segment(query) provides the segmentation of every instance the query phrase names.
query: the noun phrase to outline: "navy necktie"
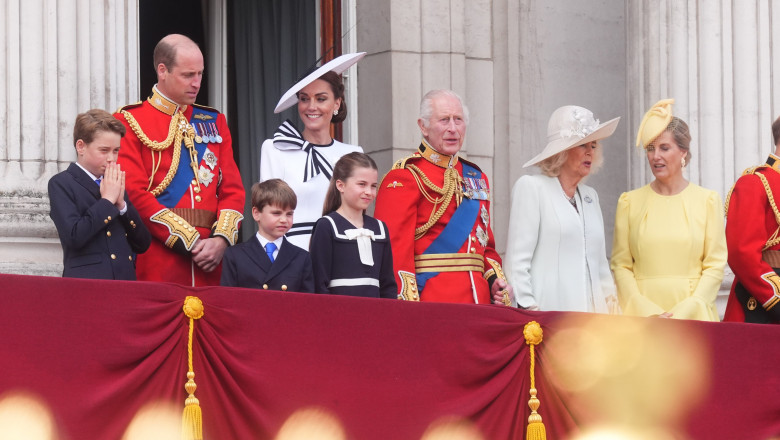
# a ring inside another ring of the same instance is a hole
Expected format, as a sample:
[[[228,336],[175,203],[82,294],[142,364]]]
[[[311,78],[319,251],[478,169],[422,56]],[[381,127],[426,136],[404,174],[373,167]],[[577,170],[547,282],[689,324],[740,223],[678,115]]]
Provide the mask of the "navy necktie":
[[[270,242],[265,245],[265,250],[268,257],[273,264],[274,261],[274,257],[273,255],[277,248],[277,246],[272,242]]]

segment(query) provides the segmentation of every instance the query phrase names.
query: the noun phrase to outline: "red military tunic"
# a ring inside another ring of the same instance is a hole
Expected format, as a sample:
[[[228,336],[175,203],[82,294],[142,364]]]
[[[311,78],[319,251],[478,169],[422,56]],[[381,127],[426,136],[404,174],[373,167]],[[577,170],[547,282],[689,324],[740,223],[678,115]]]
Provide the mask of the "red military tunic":
[[[165,281],[194,286],[219,285],[222,265],[210,273],[203,272],[193,261],[191,251],[198,239],[220,236],[235,245],[244,205],[245,192],[233,155],[231,138],[224,115],[213,109],[189,105],[182,114],[178,105],[165,97],[154,87],[152,96],[142,103],[124,107],[115,115],[127,128],[127,134],[123,137],[118,162],[126,173],[126,191],[153,237],[151,246],[147,252],[138,256],[136,271],[138,280]],[[178,138],[181,149],[175,148]]]
[[[780,214],[777,207],[770,204],[770,195],[775,205],[780,203],[780,158],[770,154],[766,164],[746,171],[736,182],[726,203],[727,209],[726,237],[728,249],[728,263],[734,273],[735,277],[728,300],[724,321],[752,322],[780,322],[780,278],[772,267],[780,268],[780,261],[772,260],[780,255],[774,253],[780,250],[780,239],[776,239],[780,225]]]
[[[477,303],[487,304],[491,302],[490,286],[497,276],[505,279],[501,265],[501,260],[495,249],[494,237],[490,223],[489,185],[486,176],[473,164],[466,162],[469,170],[464,177],[464,160],[455,155],[451,157],[437,152],[423,141],[418,152],[396,163],[380,184],[376,202],[375,217],[385,222],[390,232],[395,276],[399,289],[399,298],[432,302]],[[477,218],[457,233],[457,243],[462,243],[456,251],[445,254],[426,254],[426,250],[440,236],[455,214],[462,196],[479,203]],[[418,293],[417,286],[432,273],[437,274],[428,280]],[[438,210],[445,203],[449,203],[438,219]],[[449,179],[445,177],[450,166],[457,174],[449,174]],[[457,184],[447,184],[448,179]]]

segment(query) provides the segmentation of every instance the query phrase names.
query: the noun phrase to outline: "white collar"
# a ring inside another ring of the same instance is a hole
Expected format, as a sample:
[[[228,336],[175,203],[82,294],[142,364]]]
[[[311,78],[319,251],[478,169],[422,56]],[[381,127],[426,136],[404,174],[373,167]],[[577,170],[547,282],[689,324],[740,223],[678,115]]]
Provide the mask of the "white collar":
[[[258,232],[256,234],[256,238],[257,238],[262,248],[265,249],[266,244],[270,242],[272,242],[276,245],[277,249],[280,249],[283,242],[284,237],[280,237],[277,239],[272,241],[267,239]]]
[[[74,163],[78,166],[94,180],[102,179],[102,176],[98,177],[94,175],[81,165],[80,163],[76,162]]]

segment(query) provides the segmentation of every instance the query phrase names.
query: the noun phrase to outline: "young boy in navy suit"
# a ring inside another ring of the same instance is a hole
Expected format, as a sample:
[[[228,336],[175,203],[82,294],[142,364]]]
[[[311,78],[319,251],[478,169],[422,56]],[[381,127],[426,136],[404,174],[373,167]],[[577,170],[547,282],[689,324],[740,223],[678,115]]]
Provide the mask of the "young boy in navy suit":
[[[293,190],[281,179],[272,179],[252,185],[252,216],[258,225],[258,233],[245,242],[228,248],[223,257],[221,280],[221,286],[257,288],[262,289],[314,293],[314,282],[311,259],[308,252],[288,242],[284,236],[293,224],[293,214],[297,204],[297,198]]]
[[[135,280],[135,254],[146,252],[151,242],[151,235],[125,194],[125,177],[116,161],[120,147],[120,141],[126,132],[123,124],[106,111],[97,108],[78,115],[74,127],[74,144],[77,154],[77,161],[50,179],[48,185],[48,193],[50,201],[50,215],[56,226],[63,250],[63,277],[101,279]]]

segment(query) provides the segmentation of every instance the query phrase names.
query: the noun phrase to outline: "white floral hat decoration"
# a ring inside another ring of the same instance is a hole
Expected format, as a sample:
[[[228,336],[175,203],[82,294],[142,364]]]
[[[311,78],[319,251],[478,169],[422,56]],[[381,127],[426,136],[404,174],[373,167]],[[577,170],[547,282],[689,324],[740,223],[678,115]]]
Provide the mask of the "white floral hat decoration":
[[[297,93],[311,83],[318,79],[328,71],[332,71],[337,74],[341,74],[365,56],[367,52],[360,52],[356,53],[350,53],[339,56],[321,66],[314,71],[297,82],[281,97],[273,113],[279,113],[296,104],[298,100]]]
[[[606,138],[613,134],[621,117],[615,118],[601,125],[598,119],[594,119],[593,113],[584,107],[569,105],[556,109],[552,114],[548,123],[548,143],[542,152],[523,165],[524,168],[536,164],[559,153],[576,146]]]

